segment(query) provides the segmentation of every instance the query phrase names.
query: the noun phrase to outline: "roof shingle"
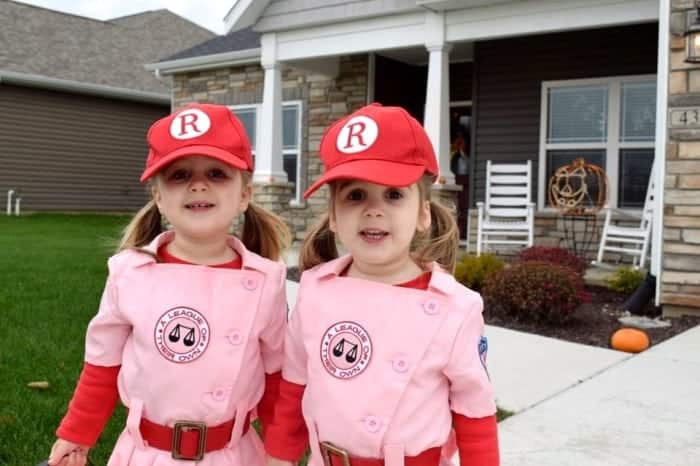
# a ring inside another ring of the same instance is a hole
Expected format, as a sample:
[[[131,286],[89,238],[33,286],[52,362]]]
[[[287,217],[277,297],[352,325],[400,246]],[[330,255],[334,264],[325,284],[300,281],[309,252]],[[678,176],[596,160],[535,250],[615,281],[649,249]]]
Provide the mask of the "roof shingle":
[[[260,48],[260,33],[253,31],[250,27],[239,31],[231,32],[225,35],[216,37],[188,49],[179,52],[160,61],[168,61],[210,55],[227,52],[255,49]]]
[[[127,89],[160,93],[170,92],[168,84],[159,80],[149,71],[144,69],[143,65],[209,40],[217,35],[165,9],[146,12],[106,21],[101,21],[24,4],[8,0],[0,0],[0,70],[39,75],[55,78]]]

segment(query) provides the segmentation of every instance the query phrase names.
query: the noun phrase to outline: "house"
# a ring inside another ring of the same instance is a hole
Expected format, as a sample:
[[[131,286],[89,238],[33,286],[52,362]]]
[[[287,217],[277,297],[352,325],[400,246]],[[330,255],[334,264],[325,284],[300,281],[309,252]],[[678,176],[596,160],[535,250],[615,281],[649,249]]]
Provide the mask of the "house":
[[[147,150],[145,134],[153,121],[169,113],[171,103],[169,82],[161,80],[143,68],[143,64],[210,39],[216,35],[166,10],[151,11],[105,21],[100,21],[6,0],[0,0],[0,172],[0,193],[4,197],[10,189],[20,194],[22,211],[132,211],[141,207],[147,199],[145,191],[138,181]]]
[[[147,68],[173,78],[173,107],[197,100],[227,104],[244,119],[255,145],[258,200],[286,217],[299,239],[328,202],[321,197],[303,201],[301,191],[321,173],[317,150],[325,126],[370,101],[404,106],[425,125],[440,160],[443,197],[459,197],[462,227],[483,195],[486,161],[532,161],[535,171],[533,199],[537,201],[535,244],[561,245],[563,235],[560,217],[548,204],[545,188],[554,169],[581,155],[604,168],[609,180],[608,205],[635,211],[643,203],[653,161],[657,161],[655,197],[665,208],[655,210],[650,271],[657,276],[657,299],[667,315],[700,311],[700,222],[699,198],[700,148],[698,127],[667,129],[668,109],[697,106],[700,72],[684,62],[683,39],[692,0],[379,0],[318,2],[238,0],[225,18],[230,33],[212,41],[212,48],[191,49]],[[467,160],[450,158],[459,147],[469,147]]]

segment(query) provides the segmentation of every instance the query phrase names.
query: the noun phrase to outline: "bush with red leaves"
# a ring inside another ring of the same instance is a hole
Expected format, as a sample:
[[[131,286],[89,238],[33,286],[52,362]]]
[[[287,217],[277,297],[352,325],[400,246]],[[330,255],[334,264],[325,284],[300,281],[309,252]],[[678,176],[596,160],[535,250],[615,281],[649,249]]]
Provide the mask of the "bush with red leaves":
[[[556,247],[550,247],[535,246],[524,249],[520,252],[518,257],[521,262],[537,261],[566,266],[572,269],[578,273],[583,274],[586,268],[586,264],[585,260],[575,255],[564,249]]]
[[[487,312],[522,321],[539,321],[553,323],[561,323],[566,321],[580,304],[588,299],[582,277],[571,268],[546,262],[529,261],[516,263],[509,267],[487,277],[481,292],[485,302]]]

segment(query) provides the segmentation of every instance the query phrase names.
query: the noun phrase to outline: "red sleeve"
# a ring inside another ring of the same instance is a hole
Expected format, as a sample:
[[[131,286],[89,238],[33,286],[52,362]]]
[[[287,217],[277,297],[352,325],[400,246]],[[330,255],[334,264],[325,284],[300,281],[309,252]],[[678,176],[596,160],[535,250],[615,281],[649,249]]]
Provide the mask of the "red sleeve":
[[[265,389],[262,397],[257,406],[257,413],[262,425],[262,434],[264,439],[268,426],[273,422],[274,408],[279,396],[279,389],[281,377],[281,371],[271,374],[266,374],[265,381]]]
[[[117,385],[117,378],[121,366],[105,367],[85,363],[67,412],[56,432],[57,437],[85,446],[93,446],[96,442],[105,425],[111,416],[116,406],[119,397]]]
[[[308,432],[302,414],[302,401],[305,385],[300,385],[289,382],[282,377],[280,381],[279,397],[275,407],[273,420],[264,439],[266,452],[271,456],[280,459],[290,461],[298,461],[305,452],[309,442]]]
[[[499,466],[499,454],[497,424],[497,420],[495,415],[482,418],[469,418],[454,412],[452,414],[461,466]]]

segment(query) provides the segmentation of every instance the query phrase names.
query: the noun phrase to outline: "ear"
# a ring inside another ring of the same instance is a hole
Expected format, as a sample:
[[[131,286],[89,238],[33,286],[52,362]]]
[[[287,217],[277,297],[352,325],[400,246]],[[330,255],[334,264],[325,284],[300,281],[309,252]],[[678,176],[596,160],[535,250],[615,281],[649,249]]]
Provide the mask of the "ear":
[[[152,197],[158,208],[160,212],[161,210],[161,205],[162,199],[159,189],[158,191],[157,183],[153,183],[151,187],[151,193]]]
[[[328,212],[329,220],[329,228],[333,233],[337,233],[337,223],[334,206],[332,204]]]
[[[247,209],[252,199],[252,184],[249,183],[242,186],[241,199],[239,207],[240,212],[245,212]]]
[[[416,228],[418,232],[423,233],[429,230],[432,222],[430,208],[430,201],[427,200],[422,202],[419,209],[417,226]]]

